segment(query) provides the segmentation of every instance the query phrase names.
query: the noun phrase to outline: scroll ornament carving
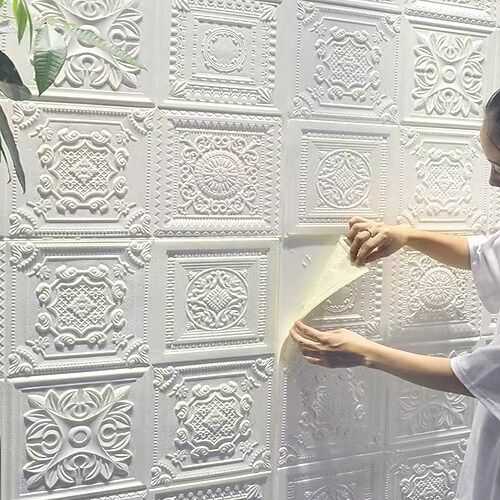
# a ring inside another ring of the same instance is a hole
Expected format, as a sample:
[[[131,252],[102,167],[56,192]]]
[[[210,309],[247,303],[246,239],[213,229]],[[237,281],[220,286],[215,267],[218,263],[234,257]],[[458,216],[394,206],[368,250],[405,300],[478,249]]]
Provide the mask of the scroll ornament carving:
[[[27,477],[27,486],[30,491],[43,487],[47,490],[62,487],[69,487],[94,483],[128,475],[132,454],[128,447],[131,437],[131,415],[134,405],[128,398],[130,386],[115,387],[108,385],[101,389],[92,388],[72,389],[59,393],[50,389],[45,395],[27,394],[30,410],[23,415],[26,426],[26,450],[28,461],[23,469]]]

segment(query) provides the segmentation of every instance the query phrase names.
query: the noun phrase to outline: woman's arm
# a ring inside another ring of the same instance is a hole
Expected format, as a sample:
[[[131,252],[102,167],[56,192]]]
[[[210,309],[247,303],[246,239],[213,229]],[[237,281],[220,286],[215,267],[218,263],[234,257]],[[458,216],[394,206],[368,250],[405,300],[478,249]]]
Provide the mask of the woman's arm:
[[[463,236],[430,231],[424,231],[412,228],[407,229],[406,244],[411,247],[447,265],[458,268],[466,269],[470,269],[469,250],[467,238]]]
[[[391,225],[359,217],[352,217],[349,221],[349,230],[347,235],[351,242],[351,256],[360,264],[373,261],[392,254],[406,245],[415,249],[447,265],[464,269],[470,269],[468,241],[466,237],[453,234],[419,230],[408,224]]]
[[[365,343],[363,347],[365,364],[366,367],[381,370],[419,385],[442,391],[466,395],[472,397],[474,397],[457,377],[451,368],[450,359],[441,357],[413,353],[379,344],[375,342]]]

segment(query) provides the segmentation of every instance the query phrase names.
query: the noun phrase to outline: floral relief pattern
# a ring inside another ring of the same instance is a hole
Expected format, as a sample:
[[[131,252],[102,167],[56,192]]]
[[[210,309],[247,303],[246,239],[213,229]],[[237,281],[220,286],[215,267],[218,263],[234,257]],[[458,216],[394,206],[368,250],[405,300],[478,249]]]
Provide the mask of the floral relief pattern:
[[[141,35],[140,26],[143,16],[139,8],[139,0],[33,0],[32,5],[40,14],[43,19],[54,18],[63,23],[72,22],[91,30],[107,41],[114,44],[131,56],[135,57],[139,56]],[[72,40],[68,53],[68,58],[55,83],[57,87],[67,85],[76,88],[89,86],[96,89],[108,88],[115,91],[123,86],[131,88],[137,88],[137,75],[141,72],[139,68],[114,57],[81,41]]]
[[[125,325],[124,312],[119,306],[122,302],[127,289],[124,282],[120,280],[112,281],[109,277],[109,269],[104,265],[81,270],[74,267],[61,266],[55,270],[55,280],[50,283],[41,283],[36,289],[37,301],[48,311],[39,313],[35,328],[41,336],[50,333],[54,336],[55,347],[60,350],[71,349],[77,344],[82,343],[91,346],[103,347],[107,343],[110,332],[119,332]]]
[[[344,107],[348,106],[353,108],[360,107],[376,109],[376,113],[383,122],[395,122],[397,111],[395,101],[382,91],[381,71],[385,44],[398,37],[400,19],[396,16],[386,16],[378,19],[377,27],[373,30],[363,29],[363,23],[354,23],[353,28],[347,28],[349,21],[346,21],[346,28],[335,23],[341,20],[335,16],[331,19],[327,14],[329,7],[324,12],[312,2],[299,2],[297,17],[308,38],[316,36],[309,49],[315,53],[304,53],[302,57],[316,61],[312,74],[313,81],[294,98],[294,116],[314,116],[319,108]],[[337,12],[332,9],[332,14]]]
[[[356,500],[356,493],[349,486],[343,485],[332,487],[325,486],[315,490],[306,490],[305,493],[304,500]]]
[[[210,215],[236,215],[240,214],[255,215],[259,213],[259,199],[257,188],[259,181],[259,143],[254,138],[246,136],[205,134],[192,138],[187,133],[180,139],[183,145],[182,156],[183,163],[180,168],[180,176],[181,180],[180,191],[181,202],[177,208],[179,214],[186,214],[191,211],[197,214]]]
[[[442,429],[449,429],[464,425],[465,421],[465,412],[467,405],[463,395],[451,393],[444,393],[415,385],[409,386],[406,385],[398,399],[400,410],[399,415],[401,420],[408,423],[410,433],[413,434],[435,431]]]
[[[187,291],[186,306],[187,317],[193,322],[188,327],[193,328],[200,328],[206,330],[222,329],[237,326],[246,326],[244,317],[248,298],[248,288],[245,280],[246,270],[238,271],[230,269],[209,269],[198,273],[191,271],[187,274],[190,280]]]
[[[415,88],[412,93],[414,100],[414,110],[422,111],[429,115],[447,115],[468,117],[479,114],[482,101],[482,80],[484,55],[480,51],[482,42],[465,36],[433,33],[426,35],[419,33],[420,44],[414,50],[416,56],[415,65]]]
[[[344,149],[342,150],[335,150],[323,156],[318,166],[318,171],[316,184],[320,200],[325,204],[333,208],[348,208],[357,207],[365,205],[370,193],[371,177],[372,179],[370,164],[364,155],[353,150]]]
[[[27,486],[29,490],[63,488],[105,481],[128,475],[132,454],[128,447],[131,436],[131,416],[134,404],[127,399],[130,386],[114,387],[107,385],[101,389],[95,388],[83,388],[57,392],[51,389],[43,395],[35,394],[27,394],[30,410],[24,414],[26,429],[26,450],[28,461],[23,469],[27,477]]]
[[[128,191],[126,180],[120,173],[127,164],[129,157],[128,151],[124,147],[115,148],[111,145],[112,135],[106,130],[96,131],[89,134],[82,134],[74,130],[63,128],[57,134],[59,140],[54,147],[45,144],[39,148],[38,153],[42,167],[46,169],[49,174],[41,174],[37,191],[45,198],[53,197],[56,201],[56,208],[59,213],[74,213],[78,210],[85,209],[91,212],[107,213],[110,209],[110,201],[114,198],[121,200]]]
[[[81,116],[81,130],[75,127],[75,120],[59,120],[54,117],[51,107],[44,114],[36,105],[17,103],[14,109],[13,121],[21,132],[31,129],[29,133],[23,134],[22,140],[33,138],[41,171],[38,175],[38,182],[33,189],[25,206],[21,206],[10,214],[10,235],[17,237],[49,236],[82,232],[88,234],[87,223],[98,224],[91,229],[102,231],[115,224],[114,230],[133,236],[147,236],[150,230],[150,215],[134,201],[129,201],[130,191],[137,192],[128,177],[133,174],[131,154],[131,146],[139,140],[137,136],[148,136],[154,126],[152,110],[137,110],[130,112],[118,112],[121,121],[113,120],[108,128],[104,126],[111,121],[98,119],[88,128],[88,118]],[[110,110],[111,117],[116,114]]]
[[[275,83],[276,39],[277,35],[276,6],[264,0],[249,0],[244,2],[222,1],[216,3],[204,0],[173,1],[172,10],[172,27],[170,39],[171,52],[169,62],[169,98],[193,101],[251,106],[260,105],[268,106],[272,104]]]
[[[254,471],[270,469],[268,449],[252,439],[254,432],[251,417],[255,403],[252,392],[257,390],[270,379],[273,371],[273,358],[259,358],[251,364],[251,369],[244,372],[244,378],[239,381],[231,380],[217,384],[196,383],[192,386],[181,370],[175,367],[155,368],[155,388],[169,397],[177,399],[174,410],[178,425],[173,442],[177,451],[165,455],[168,462],[159,460],[152,469],[153,485],[168,484],[183,470],[189,471],[196,465],[201,467],[208,464],[214,465],[234,462],[239,463],[249,456]]]

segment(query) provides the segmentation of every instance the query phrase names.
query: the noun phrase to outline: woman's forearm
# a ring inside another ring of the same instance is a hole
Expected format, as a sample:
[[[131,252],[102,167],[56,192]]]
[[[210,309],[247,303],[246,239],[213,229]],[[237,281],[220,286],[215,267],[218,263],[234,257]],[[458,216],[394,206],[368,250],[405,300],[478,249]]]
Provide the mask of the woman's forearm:
[[[442,391],[465,395],[474,397],[456,376],[452,370],[449,358],[418,354],[402,350],[379,344],[375,342],[366,343],[366,352],[364,353],[365,367],[381,370],[419,385]]]
[[[469,250],[466,236],[429,231],[424,231],[411,228],[406,230],[406,245],[407,245],[449,266],[465,269],[470,269]]]

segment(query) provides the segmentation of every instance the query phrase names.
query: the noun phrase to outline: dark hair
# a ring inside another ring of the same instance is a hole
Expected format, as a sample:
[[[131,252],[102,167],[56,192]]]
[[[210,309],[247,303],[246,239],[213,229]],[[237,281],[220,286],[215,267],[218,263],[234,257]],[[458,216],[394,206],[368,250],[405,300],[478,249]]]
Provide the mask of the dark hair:
[[[498,89],[489,99],[485,106],[485,114],[488,121],[488,130],[487,134],[493,144],[500,150],[500,89]]]

